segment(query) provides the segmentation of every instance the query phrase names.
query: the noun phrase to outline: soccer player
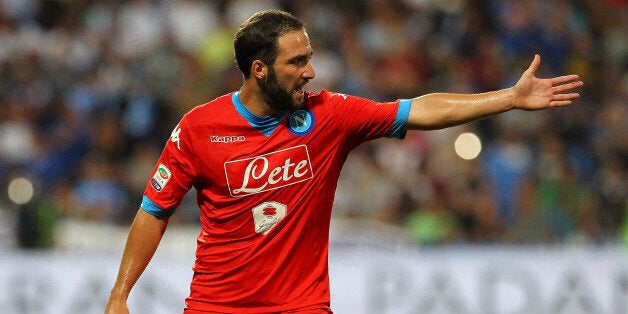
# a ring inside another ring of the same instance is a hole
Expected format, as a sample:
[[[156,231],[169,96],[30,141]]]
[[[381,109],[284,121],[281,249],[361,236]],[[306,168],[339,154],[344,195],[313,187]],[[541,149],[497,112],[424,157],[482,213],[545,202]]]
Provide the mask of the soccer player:
[[[188,190],[195,187],[200,211],[201,231],[197,238],[196,258],[190,293],[183,313],[275,313],[282,312],[331,313],[328,270],[328,237],[333,198],[340,171],[350,151],[363,142],[382,137],[404,138],[406,130],[431,130],[457,125],[513,109],[534,110],[571,104],[579,95],[570,91],[583,85],[576,74],[541,80],[534,76],[541,59],[537,55],[514,87],[481,94],[430,94],[415,98],[379,103],[366,99],[324,90],[317,94],[305,91],[304,86],[316,75],[311,63],[313,51],[304,26],[297,18],[283,11],[269,10],[255,13],[239,27],[234,37],[235,58],[245,79],[242,88],[197,107],[185,114],[173,131],[158,161],[130,230],[116,281],[107,304],[106,313],[128,313],[126,301],[131,290],[154,254],[171,216]]]

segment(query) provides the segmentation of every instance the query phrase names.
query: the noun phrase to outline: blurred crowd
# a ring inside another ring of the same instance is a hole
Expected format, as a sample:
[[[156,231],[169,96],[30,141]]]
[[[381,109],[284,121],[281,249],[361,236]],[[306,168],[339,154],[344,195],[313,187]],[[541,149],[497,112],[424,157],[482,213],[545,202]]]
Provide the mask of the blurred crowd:
[[[425,132],[409,132],[405,141],[383,139],[363,144],[351,154],[342,173],[336,197],[334,219],[375,221],[396,226],[415,242],[424,245],[461,243],[552,244],[584,243],[593,244],[628,242],[627,200],[628,127],[628,0],[347,0],[272,0],[70,1],[0,0],[0,218],[0,236],[10,234],[21,247],[53,247],[56,223],[70,219],[128,225],[137,210],[144,189],[163,146],[180,117],[190,109],[241,86],[242,78],[233,61],[232,34],[245,17],[262,8],[284,8],[305,21],[315,53],[312,60],[317,76],[308,86],[311,91],[326,89],[383,101],[412,97],[432,92],[483,92],[512,86],[537,52],[543,58],[538,77],[577,73],[585,83],[580,99],[571,106],[536,112],[512,112],[454,128]],[[463,132],[473,132],[483,141],[479,157],[467,161],[457,156],[453,148],[454,139]],[[198,224],[198,214],[193,190],[173,217],[170,224]],[[15,177],[31,181],[34,193],[27,202],[14,202],[6,191]]]

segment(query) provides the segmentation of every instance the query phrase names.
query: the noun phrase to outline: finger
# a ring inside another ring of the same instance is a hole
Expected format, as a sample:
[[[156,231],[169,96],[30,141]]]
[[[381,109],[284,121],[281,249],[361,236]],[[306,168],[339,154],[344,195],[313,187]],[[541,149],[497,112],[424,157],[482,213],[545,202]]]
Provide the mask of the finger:
[[[570,93],[566,94],[557,94],[552,97],[552,101],[563,101],[568,100],[570,101],[580,97],[580,94],[578,93]]]
[[[550,82],[553,84],[551,85],[556,85],[561,84],[579,79],[579,76],[575,74],[571,74],[573,75],[568,75],[557,77],[550,79]]]
[[[525,72],[533,76],[535,74],[539,67],[540,63],[540,56],[537,54],[535,54],[534,58],[531,64],[527,70]]]
[[[577,88],[582,86],[585,84],[581,81],[574,81],[576,82],[571,82],[569,83],[556,86],[552,87],[553,94],[554,93],[558,93]]]
[[[561,100],[559,101],[551,101],[549,104],[550,107],[556,107],[567,106],[573,103],[572,102],[571,100]]]

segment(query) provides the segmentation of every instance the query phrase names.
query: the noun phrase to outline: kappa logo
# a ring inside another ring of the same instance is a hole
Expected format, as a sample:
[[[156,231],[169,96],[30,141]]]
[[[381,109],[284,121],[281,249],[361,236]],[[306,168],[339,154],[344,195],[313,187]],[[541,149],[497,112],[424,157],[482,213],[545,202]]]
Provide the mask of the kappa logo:
[[[247,139],[246,138],[245,136],[227,136],[215,135],[211,135],[209,140],[213,143],[228,143],[243,142]]]
[[[252,212],[254,220],[255,228],[255,232],[265,235],[280,221],[286,216],[287,210],[287,206],[284,204],[272,201],[270,202],[265,202],[252,208]]]
[[[158,192],[160,192],[166,185],[169,181],[172,176],[171,171],[163,164],[159,164],[153,176],[150,181],[152,187]]]
[[[337,96],[339,96],[343,98],[343,100],[346,100],[347,99],[347,95],[342,93],[332,93],[332,97]]]
[[[312,112],[308,109],[301,109],[295,111],[291,113],[287,120],[288,128],[293,135],[298,136],[303,136],[309,134],[312,130],[314,126],[315,122],[314,116]]]
[[[171,140],[172,142],[177,144],[177,147],[180,151],[180,135],[181,129],[179,125],[177,125],[174,129],[171,134]]]
[[[309,180],[314,177],[308,150],[306,144],[297,146],[261,155],[255,157],[232,161],[225,162],[224,167],[227,183],[231,196],[245,196],[271,190],[277,189]]]

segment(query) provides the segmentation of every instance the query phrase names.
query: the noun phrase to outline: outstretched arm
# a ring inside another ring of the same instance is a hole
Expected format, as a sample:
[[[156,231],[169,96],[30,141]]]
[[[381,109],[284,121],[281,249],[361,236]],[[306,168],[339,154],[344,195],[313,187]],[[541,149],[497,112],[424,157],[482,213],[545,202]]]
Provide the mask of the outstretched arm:
[[[110,295],[108,303],[104,313],[108,314],[129,313],[126,302],[131,290],[145,269],[155,252],[167,226],[169,218],[158,218],[141,209],[139,209],[130,229],[116,281]]]
[[[580,94],[571,91],[582,86],[583,82],[578,80],[578,75],[569,75],[546,79],[541,79],[534,76],[540,64],[540,57],[535,55],[530,67],[525,71],[514,87],[485,93],[473,94],[432,93],[413,99],[406,129],[432,130],[444,128],[462,124],[504,112],[514,109],[531,110],[538,110],[553,107],[570,105]]]

